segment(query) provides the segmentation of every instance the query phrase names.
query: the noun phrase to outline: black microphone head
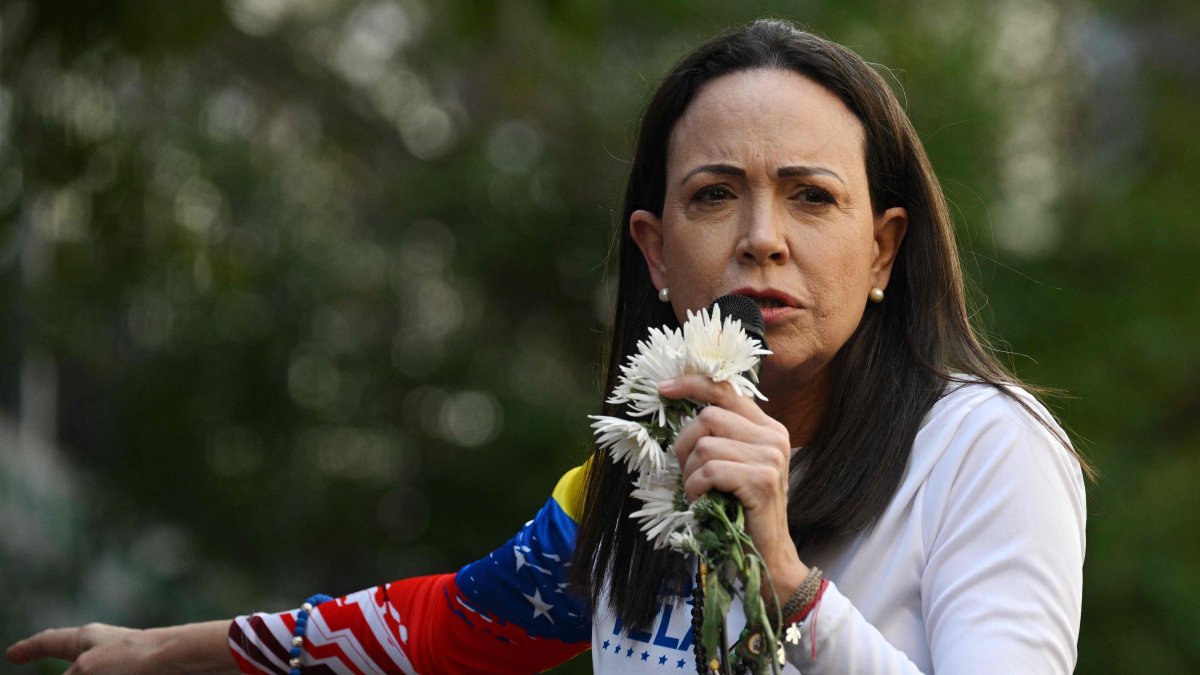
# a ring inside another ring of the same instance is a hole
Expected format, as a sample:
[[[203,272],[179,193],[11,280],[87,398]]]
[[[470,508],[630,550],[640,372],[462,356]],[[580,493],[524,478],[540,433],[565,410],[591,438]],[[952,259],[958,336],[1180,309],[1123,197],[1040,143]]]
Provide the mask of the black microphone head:
[[[730,317],[741,321],[744,330],[759,341],[763,349],[769,349],[765,336],[765,326],[761,312],[756,302],[747,296],[737,295],[726,295],[718,298],[714,301],[713,306],[720,307],[721,317]]]

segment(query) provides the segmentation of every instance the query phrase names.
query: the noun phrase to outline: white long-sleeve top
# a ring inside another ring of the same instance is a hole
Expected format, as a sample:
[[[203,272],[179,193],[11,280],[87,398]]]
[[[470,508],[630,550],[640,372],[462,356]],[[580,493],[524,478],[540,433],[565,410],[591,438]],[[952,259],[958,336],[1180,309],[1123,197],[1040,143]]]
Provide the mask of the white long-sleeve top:
[[[889,506],[872,527],[838,548],[809,555],[803,562],[820,567],[830,581],[819,605],[800,626],[803,639],[799,645],[786,645],[789,664],[784,672],[808,675],[917,673],[955,675],[1071,673],[1076,662],[1085,546],[1085,490],[1079,463],[1056,436],[1014,401],[986,384],[958,385],[932,408],[917,434],[904,478]],[[593,616],[593,664],[596,673],[694,672],[694,660],[674,655],[663,662],[653,646],[690,643],[690,612],[678,607],[661,611],[650,631],[629,633],[605,613]],[[736,637],[744,621],[738,608],[731,614],[729,635]],[[1047,420],[1051,417],[1031,396],[1016,392]]]

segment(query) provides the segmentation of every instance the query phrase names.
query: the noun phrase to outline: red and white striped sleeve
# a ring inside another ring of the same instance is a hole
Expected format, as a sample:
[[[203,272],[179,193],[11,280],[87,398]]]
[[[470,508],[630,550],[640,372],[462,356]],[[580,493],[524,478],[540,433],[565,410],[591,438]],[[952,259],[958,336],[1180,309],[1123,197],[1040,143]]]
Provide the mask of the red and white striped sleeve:
[[[304,674],[347,673],[358,675],[390,673],[525,673],[542,671],[563,662],[590,647],[591,627],[590,611],[584,601],[570,592],[567,581],[576,532],[577,489],[581,485],[582,469],[574,469],[561,479],[552,499],[504,546],[453,574],[427,576],[393,582],[322,603],[311,612],[307,625],[302,658]],[[253,675],[287,675],[298,610],[274,614],[260,613],[236,618],[230,627],[229,645],[241,671]]]

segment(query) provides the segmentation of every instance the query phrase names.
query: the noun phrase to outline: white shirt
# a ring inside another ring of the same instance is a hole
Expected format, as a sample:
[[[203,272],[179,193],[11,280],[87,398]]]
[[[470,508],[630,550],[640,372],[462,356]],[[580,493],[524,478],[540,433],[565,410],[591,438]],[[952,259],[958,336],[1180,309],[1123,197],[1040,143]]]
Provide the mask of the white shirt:
[[[787,645],[789,673],[818,674],[957,673],[1069,673],[1074,669],[1080,616],[1085,535],[1085,491],[1079,463],[1052,433],[1015,402],[987,384],[961,384],[936,403],[918,430],[904,478],[887,508],[871,528],[838,547],[806,557],[804,563],[821,567],[830,582],[820,604],[800,626],[804,638],[799,645]],[[690,644],[690,606],[664,602],[650,630],[639,633],[619,627],[608,610],[593,615],[593,664],[596,674],[696,672]],[[730,614],[730,635],[736,638],[744,621],[738,604]],[[1050,415],[1027,393],[1014,390],[1048,421]]]

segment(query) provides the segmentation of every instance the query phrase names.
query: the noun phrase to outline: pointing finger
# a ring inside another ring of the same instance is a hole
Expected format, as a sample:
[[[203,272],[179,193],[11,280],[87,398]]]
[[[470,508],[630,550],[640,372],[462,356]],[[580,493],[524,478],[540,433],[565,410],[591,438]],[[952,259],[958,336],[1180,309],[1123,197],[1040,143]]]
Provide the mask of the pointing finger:
[[[59,629],[47,629],[12,645],[6,650],[6,656],[12,663],[23,664],[35,660],[45,658],[56,658],[68,660],[75,660],[82,650],[79,628],[63,628]]]

